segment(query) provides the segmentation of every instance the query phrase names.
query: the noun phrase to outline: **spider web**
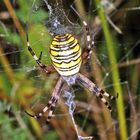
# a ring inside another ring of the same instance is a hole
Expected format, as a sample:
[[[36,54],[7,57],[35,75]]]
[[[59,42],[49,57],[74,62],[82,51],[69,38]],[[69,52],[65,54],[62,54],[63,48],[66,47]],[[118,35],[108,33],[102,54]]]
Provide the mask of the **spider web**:
[[[119,13],[121,16],[121,12],[126,12],[123,16],[123,24],[119,22],[120,26],[117,28],[122,29],[122,35],[119,34],[116,29],[111,26],[115,36],[119,39],[117,50],[121,50],[122,55],[118,59],[118,65],[120,68],[121,77],[120,81],[124,92],[124,98],[126,117],[126,121],[130,126],[136,127],[134,131],[128,133],[128,139],[134,139],[139,138],[139,129],[140,125],[138,121],[136,126],[135,126],[135,122],[139,120],[140,115],[139,112],[139,94],[137,93],[140,89],[137,81],[131,81],[130,78],[132,72],[130,67],[134,65],[139,71],[139,43],[140,45],[139,32],[138,21],[132,22],[134,16],[138,15],[139,9],[139,4],[136,0],[136,5],[127,4],[122,8],[116,7],[114,2],[105,0],[103,3],[106,2],[105,5],[106,10],[108,10],[109,5],[113,5],[115,9],[115,13]],[[40,51],[43,51],[42,62],[50,64],[48,49],[49,43],[51,40],[48,33],[55,32],[57,33],[68,32],[72,33],[78,37],[82,46],[86,45],[83,42],[85,36],[83,35],[84,29],[77,18],[77,16],[73,22],[71,19],[71,10],[69,6],[68,11],[64,11],[64,7],[60,6],[58,10],[57,5],[52,5],[46,0],[41,2],[38,0],[34,0],[31,6],[31,9],[28,18],[29,25],[32,29],[29,32],[30,41],[33,48],[39,57]],[[10,66],[14,68],[14,72],[23,72],[30,78],[28,79],[34,82],[36,87],[43,88],[43,92],[46,95],[36,95],[32,102],[33,106],[31,107],[34,108],[40,101],[46,103],[46,96],[51,93],[51,89],[48,89],[49,82],[53,84],[57,79],[57,74],[53,74],[47,78],[37,71],[38,68],[32,58],[29,61],[25,60],[27,48],[19,48],[15,46],[13,50],[7,51],[0,55],[8,56],[10,62]],[[95,46],[97,58],[94,60],[92,60],[83,68],[86,69],[81,71],[88,76],[90,76],[94,79],[92,75],[92,64],[97,64],[101,69],[104,75],[98,86],[106,85],[105,88],[107,92],[114,86],[120,83],[111,84],[111,77],[112,71],[108,67],[109,63],[109,59],[106,50],[102,48],[105,43],[99,32],[100,28],[97,30],[91,30],[93,38],[95,37]],[[97,100],[94,96],[89,93],[86,99],[82,98],[83,92],[81,92],[83,88],[75,85],[74,89],[75,97],[73,102],[75,103],[77,108],[73,114],[74,118],[78,117],[81,113],[84,121],[81,123],[76,122],[81,129],[86,132],[88,130],[88,126],[91,127],[88,122],[89,117],[91,117],[91,112],[96,114],[102,112],[101,106],[97,106],[90,103],[91,99]],[[1,20],[0,23],[4,31],[5,32],[0,34],[1,38],[8,38],[10,35],[6,26]],[[86,15],[92,14],[91,15],[97,12],[97,8],[92,9],[92,3],[90,0]],[[61,114],[56,112],[56,119],[63,119],[64,116],[68,117],[70,113],[66,112]],[[118,120],[115,116],[114,118],[113,125],[116,132],[119,130],[118,125]],[[95,127],[95,133],[91,131],[89,135],[97,137],[98,140],[100,135],[97,130],[98,126]],[[110,128],[113,126],[108,126],[102,135],[106,135],[110,132]],[[9,49],[12,44],[10,41],[6,41],[8,45],[4,45]],[[42,10],[47,14],[42,17],[38,18],[38,15],[42,15]],[[36,20],[38,25],[33,28],[32,26]],[[1,66],[0,71],[2,75],[5,72]],[[21,60],[24,65],[20,65],[19,56],[21,57]],[[114,14],[111,15],[107,13],[109,17],[113,17]],[[113,111],[116,112],[115,106],[113,106]],[[74,2],[68,4],[73,5],[76,3]],[[56,29],[59,27],[64,30]],[[94,69],[95,72],[99,69]],[[89,24],[91,19],[89,17]],[[128,34],[127,38],[124,37]],[[0,42],[2,45],[3,40]],[[37,37],[33,37],[34,34]],[[86,91],[83,93],[86,94]],[[117,26],[117,18],[116,21]],[[96,37],[95,32],[97,35]]]

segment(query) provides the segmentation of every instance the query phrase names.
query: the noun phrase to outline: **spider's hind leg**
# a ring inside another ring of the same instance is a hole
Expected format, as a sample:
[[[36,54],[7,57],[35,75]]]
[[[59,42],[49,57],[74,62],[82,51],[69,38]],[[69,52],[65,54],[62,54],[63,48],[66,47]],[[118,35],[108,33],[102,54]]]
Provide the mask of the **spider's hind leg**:
[[[44,117],[45,112],[49,111],[48,112],[49,115],[48,116],[49,118],[50,114],[52,114],[53,110],[54,112],[55,106],[56,104],[58,99],[57,99],[53,96],[52,96],[47,105],[48,106],[45,106],[41,112],[35,115],[30,114],[29,112],[25,111],[25,113],[31,117],[35,118],[36,119],[40,119],[43,115]],[[50,112],[51,112],[52,113],[50,113]]]
[[[102,94],[100,88],[98,88],[93,82],[92,86],[93,86],[92,92],[96,93],[96,94],[101,100],[109,110],[111,113],[112,111],[112,109],[110,103],[102,96],[105,94]]]
[[[38,119],[42,117],[43,116],[45,116],[45,114],[48,110],[48,115],[46,119],[46,123],[49,123],[50,120],[53,115],[53,112],[55,108],[57,102],[60,96],[61,90],[63,86],[64,82],[63,78],[61,77],[60,77],[56,85],[52,94],[52,96],[47,105],[48,106],[45,106],[41,112],[36,115],[32,115],[26,111],[24,112],[31,117],[36,118],[34,119]]]
[[[116,100],[118,97],[118,92],[116,96],[113,96],[101,89],[100,88],[100,93],[104,96],[108,97],[110,100]]]
[[[83,75],[79,73],[77,77],[77,80],[88,89],[92,92],[96,94],[106,106],[110,111],[111,113],[112,109],[110,104],[104,97],[104,96],[108,97],[110,100],[114,100],[118,97],[118,93],[116,97],[113,96],[109,94],[103,90],[101,89],[86,77]]]

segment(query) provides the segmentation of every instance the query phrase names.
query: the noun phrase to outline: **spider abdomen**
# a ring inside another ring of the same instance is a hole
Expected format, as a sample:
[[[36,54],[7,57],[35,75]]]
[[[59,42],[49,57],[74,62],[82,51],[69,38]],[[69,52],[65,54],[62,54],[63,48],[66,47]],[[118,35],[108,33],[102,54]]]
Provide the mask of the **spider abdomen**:
[[[81,48],[78,42],[78,41],[73,35],[69,34],[64,34],[66,35],[57,35],[54,37],[50,47],[50,56],[54,67],[58,72],[61,76],[68,76],[73,75],[79,72],[79,71],[81,64],[82,61],[81,56]]]

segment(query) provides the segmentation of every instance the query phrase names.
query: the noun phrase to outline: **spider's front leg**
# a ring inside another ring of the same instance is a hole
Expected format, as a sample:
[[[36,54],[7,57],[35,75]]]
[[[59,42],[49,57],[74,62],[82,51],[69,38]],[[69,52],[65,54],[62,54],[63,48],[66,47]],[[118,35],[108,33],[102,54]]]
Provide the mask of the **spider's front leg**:
[[[33,118],[38,119],[42,117],[43,115],[44,117],[44,115],[48,110],[48,115],[46,119],[46,123],[50,123],[49,122],[53,114],[53,112],[55,108],[57,102],[60,96],[61,91],[64,83],[64,81],[62,77],[60,77],[56,85],[52,94],[52,96],[47,105],[48,106],[45,106],[41,112],[36,115],[32,115],[26,111],[25,112],[31,117],[35,117]]]
[[[52,73],[56,71],[53,66],[48,66],[44,64],[42,64],[40,60],[41,60],[42,52],[40,54],[39,59],[31,47],[29,40],[28,33],[28,23],[26,23],[26,38],[28,50],[36,62],[43,71],[48,74]]]
[[[83,60],[88,59],[90,58],[92,53],[92,49],[94,45],[94,41],[93,41],[91,36],[89,27],[86,21],[84,20],[82,21],[86,31],[86,36],[87,46],[83,51],[83,52],[82,56]]]
[[[90,32],[89,25],[87,23],[80,15],[72,5],[71,6],[72,10],[76,13],[81,20],[84,27],[86,31],[86,39],[87,45],[86,43],[87,47],[85,48],[84,48],[82,56],[82,60],[87,60],[91,57],[92,51],[92,49],[94,45],[94,41],[92,39]]]
[[[98,87],[91,81],[86,77],[83,75],[79,73],[77,77],[77,80],[83,85],[87,88],[92,92],[96,93],[96,94],[102,101],[107,107],[111,112],[112,110],[112,109],[109,103],[110,102],[107,102],[105,98],[102,96],[105,96],[109,98],[111,100],[116,100],[114,99],[118,98],[118,93],[116,97],[113,96],[109,94],[100,88]]]

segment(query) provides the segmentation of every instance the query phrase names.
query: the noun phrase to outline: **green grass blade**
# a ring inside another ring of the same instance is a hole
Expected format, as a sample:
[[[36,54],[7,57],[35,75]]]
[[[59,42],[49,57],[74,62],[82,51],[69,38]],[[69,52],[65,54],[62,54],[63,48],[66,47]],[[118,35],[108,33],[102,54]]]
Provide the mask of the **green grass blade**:
[[[107,50],[109,58],[111,71],[112,71],[112,76],[113,84],[115,84],[114,89],[115,92],[120,94],[119,95],[119,96],[116,102],[117,102],[118,119],[119,120],[120,132],[121,138],[122,140],[126,140],[127,138],[127,134],[126,123],[124,109],[123,97],[122,93],[123,94],[121,86],[119,83],[120,83],[119,70],[118,71],[116,56],[114,46],[115,48],[114,43],[114,41],[113,40],[110,32],[109,29],[105,14],[104,10],[101,6],[99,9],[98,7],[98,11],[102,26],[103,32],[105,37]],[[97,6],[101,3],[100,2],[99,0],[96,0],[96,4]]]

